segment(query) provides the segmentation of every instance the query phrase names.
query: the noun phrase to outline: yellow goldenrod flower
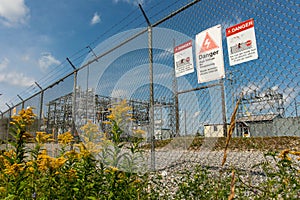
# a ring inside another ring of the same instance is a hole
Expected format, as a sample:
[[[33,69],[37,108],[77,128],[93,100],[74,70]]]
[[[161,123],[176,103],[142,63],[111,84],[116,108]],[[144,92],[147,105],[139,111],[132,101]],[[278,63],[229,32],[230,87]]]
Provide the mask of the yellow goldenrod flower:
[[[8,150],[10,151],[5,151],[4,154],[5,156],[10,157],[15,157],[16,154],[15,154],[14,150]]]
[[[61,167],[67,160],[67,159],[63,157],[58,157],[60,158],[51,158],[50,167],[53,169],[57,169]]]
[[[42,172],[46,172],[49,168],[49,166],[48,168],[49,164],[48,160],[47,160],[43,159],[45,160],[40,160],[38,163],[38,169]]]
[[[9,168],[11,165],[9,161],[10,160],[8,160],[3,156],[1,154],[0,157],[0,163],[4,165],[5,168]],[[11,154],[7,152],[4,152],[4,155],[5,155],[9,157],[11,157],[7,155]]]
[[[42,150],[40,154],[38,155],[37,160],[38,169],[41,171],[46,172],[44,171],[48,170],[50,164],[50,160],[51,158],[48,154],[47,156],[47,152],[46,150]]]
[[[130,106],[128,106],[127,101],[125,99],[120,102],[116,104],[116,105],[109,109],[110,113],[111,114],[106,117],[109,119],[116,122],[118,124],[123,123],[121,122],[126,122],[130,121],[132,116],[128,113],[132,110]]]
[[[12,116],[12,121],[13,123],[11,124],[19,124],[24,127],[25,126],[29,126],[33,124],[35,116],[36,116],[33,112],[33,108],[30,107],[25,110],[23,109],[20,111],[19,111],[18,115],[16,115]]]
[[[111,173],[112,174],[120,170],[118,168],[113,166],[110,166],[103,171],[106,173]]]
[[[39,170],[44,172],[48,170],[48,169],[55,170],[61,167],[67,160],[67,159],[62,156],[58,158],[54,158],[48,155],[46,150],[42,150],[41,154],[38,155],[37,162]]]
[[[82,149],[79,155],[79,158],[85,158],[90,156],[91,155],[89,151],[85,149]]]
[[[0,187],[0,193],[2,194],[6,192],[6,188],[4,187]]]
[[[90,156],[91,153],[90,152],[82,142],[81,143],[74,145],[79,148],[79,152],[78,157],[79,159]]]
[[[33,173],[35,170],[33,167],[30,167],[28,168],[29,172]]]
[[[38,155],[41,156],[48,156],[48,154],[46,149],[42,149],[40,154]]]
[[[15,163],[13,165],[7,166],[5,170],[4,171],[5,174],[10,175],[16,175],[14,176],[18,175],[18,173],[24,170],[24,168],[23,164],[19,164]]]
[[[4,166],[8,166],[11,164],[9,162],[4,156],[0,155],[0,164],[1,162]]]
[[[33,161],[28,161],[27,163],[26,161],[26,166],[33,166]]]
[[[26,131],[26,132],[23,133],[22,138],[27,139],[32,139],[33,138],[32,134]]]
[[[71,143],[72,141],[73,143],[73,134],[72,136],[71,132],[66,132],[58,136],[58,140],[60,144],[62,144],[66,145]]]
[[[87,124],[86,124],[80,128],[87,137],[93,136],[98,133],[99,133],[99,130],[97,125],[92,123],[90,120],[89,120]]]
[[[45,133],[47,132],[36,132],[36,138],[35,138],[37,143],[46,143],[51,136],[52,135]]]
[[[110,166],[111,171],[114,172],[118,171],[120,169],[116,168],[118,167]]]

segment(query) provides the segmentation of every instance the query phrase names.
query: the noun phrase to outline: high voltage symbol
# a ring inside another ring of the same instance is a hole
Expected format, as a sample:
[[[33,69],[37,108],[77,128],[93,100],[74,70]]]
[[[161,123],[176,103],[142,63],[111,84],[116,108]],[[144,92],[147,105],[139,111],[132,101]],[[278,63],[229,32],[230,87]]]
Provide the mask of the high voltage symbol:
[[[219,47],[210,36],[208,33],[209,32],[207,32],[202,44],[201,48],[199,53],[201,53],[212,50],[214,49],[219,48]]]

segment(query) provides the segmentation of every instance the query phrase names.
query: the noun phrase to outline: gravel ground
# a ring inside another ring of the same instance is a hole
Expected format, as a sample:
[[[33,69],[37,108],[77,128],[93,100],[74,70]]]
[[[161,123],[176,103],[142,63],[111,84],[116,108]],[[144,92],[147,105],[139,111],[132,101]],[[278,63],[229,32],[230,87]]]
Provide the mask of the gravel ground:
[[[171,169],[178,169],[178,170],[182,168],[186,169],[193,168],[193,166],[200,165],[204,167],[210,167],[214,169],[229,168],[234,167],[245,171],[254,170],[251,167],[264,161],[264,156],[263,152],[257,151],[227,151],[227,159],[225,165],[222,167],[221,165],[224,153],[224,151],[212,151],[207,149],[197,150],[198,151],[187,150],[165,149],[161,148],[156,150],[153,155],[155,158],[154,163],[155,167],[155,171],[161,171]],[[48,149],[48,154],[52,156],[59,156],[60,148],[59,144],[49,143],[51,144],[45,144],[44,148]],[[147,166],[150,171],[151,169],[151,154],[150,150],[146,150],[144,154],[144,166]],[[0,150],[2,150],[10,147],[5,145],[0,145]],[[33,148],[35,144],[28,144],[28,148]],[[258,169],[254,169],[259,173]]]
[[[178,185],[177,186],[176,180],[180,180],[181,177],[180,172],[189,171],[193,172],[193,169],[197,166],[208,168],[212,176],[218,177],[220,175],[220,171],[227,171],[221,175],[230,176],[230,169],[235,168],[241,174],[240,178],[247,182],[247,180],[251,179],[253,185],[257,185],[267,179],[261,168],[257,166],[258,167],[252,167],[265,161],[266,162],[263,151],[227,151],[227,157],[225,165],[222,167],[222,162],[224,154],[224,151],[211,150],[208,148],[203,148],[199,150],[193,150],[166,148],[157,149],[152,155],[155,157],[155,163],[151,162],[151,153],[150,150],[145,150],[144,155],[144,161],[136,165],[142,166],[143,172],[152,171],[156,174],[160,174],[162,178],[158,180],[163,187],[167,189],[168,194],[174,194]],[[44,148],[48,150],[49,155],[54,156],[58,156],[60,152],[60,145],[52,143],[50,144],[45,144]],[[0,145],[0,151],[10,147],[6,145]],[[35,144],[28,144],[28,148],[33,148]],[[153,163],[155,166],[155,170],[152,169]],[[125,153],[129,151],[121,151]]]

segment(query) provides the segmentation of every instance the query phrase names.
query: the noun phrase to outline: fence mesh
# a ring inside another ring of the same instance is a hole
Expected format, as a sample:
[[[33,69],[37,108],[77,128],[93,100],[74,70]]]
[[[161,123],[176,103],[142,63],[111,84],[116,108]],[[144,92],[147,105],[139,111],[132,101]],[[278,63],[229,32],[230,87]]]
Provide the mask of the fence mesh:
[[[299,3],[295,1],[251,1],[219,0],[213,1],[204,0],[200,1],[175,1],[171,3],[164,1],[146,10],[152,26],[146,27],[146,21],[141,13],[128,23],[123,22],[126,28],[135,28],[117,34],[98,44],[96,41],[70,58],[70,63],[64,62],[59,71],[39,81],[42,90],[36,84],[20,95],[24,100],[16,104],[18,110],[30,106],[35,107],[38,120],[32,131],[45,130],[50,133],[57,134],[70,130],[74,132],[73,121],[77,131],[90,120],[104,130],[110,108],[114,102],[125,99],[133,110],[134,122],[131,127],[139,127],[147,132],[147,141],[168,140],[172,150],[165,154],[164,149],[156,148],[150,160],[156,169],[162,169],[176,162],[200,162],[204,165],[210,165],[212,158],[216,159],[215,165],[218,166],[221,156],[219,151],[207,153],[215,148],[219,137],[226,136],[231,115],[238,99],[241,97],[233,137],[271,137],[271,143],[277,143],[275,136],[299,136],[300,89],[299,50]],[[225,78],[201,84],[197,82],[197,71],[180,77],[175,77],[173,48],[191,39],[195,51],[195,35],[217,24],[221,24],[225,72]],[[232,66],[229,63],[225,30],[229,27],[253,17],[259,58],[251,61]],[[15,105],[8,104],[9,109],[1,113],[1,126],[4,131],[1,138],[7,137],[7,123],[14,110]],[[201,149],[207,149],[206,154],[200,155],[196,152],[190,151],[185,154],[181,150],[194,149],[196,138],[203,138]],[[256,155],[248,153],[231,156],[233,163],[243,163],[245,159],[251,161]],[[161,9],[169,12],[170,16],[161,16]],[[287,142],[283,148],[298,148]]]

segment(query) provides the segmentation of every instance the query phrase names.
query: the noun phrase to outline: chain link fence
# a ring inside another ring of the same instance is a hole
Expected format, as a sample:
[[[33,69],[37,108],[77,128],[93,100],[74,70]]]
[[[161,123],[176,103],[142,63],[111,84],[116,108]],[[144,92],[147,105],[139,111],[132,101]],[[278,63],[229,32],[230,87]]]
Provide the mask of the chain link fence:
[[[1,139],[8,139],[9,118],[24,107],[34,107],[37,119],[31,131],[45,131],[54,135],[69,131],[78,134],[80,127],[90,121],[96,124],[104,131],[109,109],[115,102],[125,99],[132,108],[133,121],[131,127],[146,130],[147,140],[151,145],[149,161],[154,169],[163,169],[176,163],[199,163],[219,166],[221,157],[220,152],[214,149],[220,138],[225,137],[232,113],[238,99],[240,100],[236,121],[236,127],[233,137],[270,138],[276,146],[277,136],[283,137],[287,136],[296,137],[292,140],[299,143],[300,111],[300,99],[299,90],[300,86],[299,53],[299,2],[291,0],[269,1],[238,1],[234,0],[220,1],[197,0],[199,1],[175,1],[171,3],[164,1],[146,11],[144,17],[140,11],[129,16],[133,19],[124,28],[133,28],[125,31],[120,27],[120,32],[99,43],[95,42],[70,57],[53,72],[33,85],[28,92],[18,95],[12,102],[6,104],[8,109],[1,112]],[[195,35],[218,24],[222,26],[222,40],[225,74],[224,78],[204,83],[198,83],[196,66]],[[258,52],[258,59],[230,66],[225,29],[248,19],[253,19]],[[188,41],[193,41],[194,72],[176,78],[174,70],[174,47]],[[252,162],[256,154],[246,153],[232,156],[232,163],[241,163],[247,160]],[[206,153],[190,151],[195,144],[195,138],[203,138],[201,149]],[[158,141],[167,141],[169,150],[156,147]],[[170,15],[162,16],[160,10],[168,11]],[[290,143],[286,143],[284,148],[296,148]]]

